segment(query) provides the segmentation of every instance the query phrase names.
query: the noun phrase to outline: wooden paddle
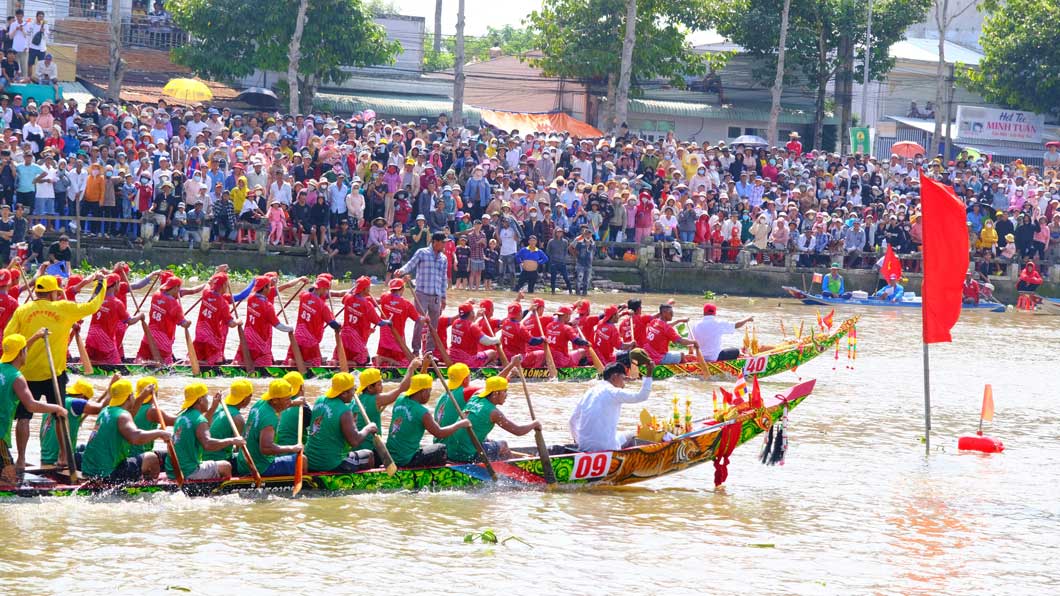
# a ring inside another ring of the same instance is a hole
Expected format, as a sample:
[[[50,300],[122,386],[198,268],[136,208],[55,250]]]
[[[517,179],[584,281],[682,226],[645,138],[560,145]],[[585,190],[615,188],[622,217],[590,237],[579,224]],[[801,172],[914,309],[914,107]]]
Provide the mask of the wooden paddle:
[[[338,359],[339,367],[342,372],[349,372],[349,364],[347,355],[340,334],[341,332],[339,328],[335,330],[335,337],[337,346],[336,351]]]
[[[536,325],[543,340],[547,366],[550,379],[558,379],[558,373],[553,356],[537,311],[533,309],[530,315],[534,318]]]
[[[388,326],[392,335],[406,357],[410,362],[412,358],[412,353],[402,333],[399,333],[392,324]],[[380,319],[387,319],[386,315],[381,302],[375,302],[379,312]]]
[[[298,405],[297,436],[297,441],[299,448],[295,462],[294,483],[292,489],[292,496],[297,496],[301,490],[303,485],[303,468],[305,457],[304,452],[304,448],[302,444],[303,434],[304,408]]]
[[[587,342],[587,346],[586,347],[594,366],[597,370],[598,373],[602,373],[604,369],[604,365],[590,342],[586,340],[579,324],[577,323],[573,325],[580,339]]]
[[[71,434],[68,417],[63,417],[61,421],[57,415],[54,421],[61,450],[65,452],[65,457],[69,473],[71,484],[76,484],[78,480],[78,472],[73,444],[71,438]],[[52,381],[53,391],[60,405],[64,406],[65,397],[60,389],[50,346],[48,331],[46,327],[43,337],[44,345]]]
[[[159,349],[156,344],[146,321],[145,319],[140,321],[144,336],[147,341],[154,362],[161,366],[162,360]]]
[[[202,301],[205,290],[200,294],[198,299],[194,302],[185,310],[183,315],[186,320],[190,312]]]
[[[188,353],[188,357],[192,372],[193,375],[197,376],[201,375],[201,371],[198,359],[191,336],[189,329],[186,327],[183,329]]]
[[[134,316],[140,312],[143,306],[151,295],[154,287],[157,282],[160,275],[159,276],[155,276],[141,300],[137,305],[137,307],[132,316]],[[126,276],[126,281],[128,284],[128,279]],[[136,301],[134,295],[134,304]]]
[[[19,276],[26,288],[25,295],[22,299],[22,302],[25,303],[29,302],[29,297],[33,294],[33,289],[25,275],[22,267],[20,263],[18,266]]]
[[[388,450],[385,443],[380,436],[382,429],[378,429],[371,439],[376,452],[381,456],[383,466],[386,470],[387,476],[392,476],[397,472],[397,467],[393,460],[391,455]],[[356,405],[359,412],[362,418],[367,424],[370,420],[364,407],[359,398],[355,395],[352,400]]]
[[[73,334],[77,347],[84,374],[87,375],[92,375],[95,371],[83,340],[79,333],[75,332]]]
[[[179,461],[176,454],[175,447],[172,440],[165,440],[167,450],[176,478],[176,483],[178,487],[183,487],[185,480],[183,473],[179,466]],[[152,392],[156,398],[153,401],[159,420],[161,430],[166,431],[165,415],[160,405],[156,389],[153,385]]]
[[[442,342],[435,326],[431,323],[428,312],[423,308],[415,294],[413,294],[416,308],[420,315],[428,318],[428,322],[427,326],[436,350],[441,354],[443,360],[447,367],[453,364],[452,360],[447,350]]]
[[[283,316],[285,323],[289,325],[289,322],[285,312],[287,307],[294,299],[296,297],[300,296],[302,289],[308,284],[308,280],[305,280],[293,294],[289,298],[286,303],[283,304],[280,310],[282,316]]]
[[[433,358],[427,356],[424,363],[429,362],[442,386],[452,406],[455,408],[461,419],[467,419],[466,413],[461,409],[459,404],[455,397],[449,389],[445,378]],[[468,427],[466,430],[472,442],[475,447],[480,459],[484,464],[493,482],[497,480],[497,475],[482,444],[472,428]]]
[[[240,449],[255,481],[256,488],[261,488],[263,485],[263,480],[245,444],[242,444]],[[242,440],[242,437],[226,405],[222,403],[220,407],[223,411],[225,416],[229,423],[234,438]]]
[[[244,363],[244,367],[248,374],[253,374],[255,366],[250,354],[249,347],[247,343],[243,323],[237,324],[237,331],[240,343],[240,349],[242,357]],[[231,296],[231,288],[229,283],[226,279],[226,291]],[[239,303],[234,303],[231,313],[235,318],[235,310]]]
[[[303,359],[300,347],[296,341],[294,336],[294,332],[288,332],[292,352],[296,365],[297,369],[301,374],[305,375],[308,370]]]
[[[551,462],[547,445],[544,439],[542,429],[535,429],[535,438],[543,471],[543,475],[546,481],[550,485],[554,485],[557,481]],[[525,395],[531,420],[536,421],[530,395],[523,371],[521,366],[515,367],[518,372]]]
[[[503,366],[505,367],[509,364],[509,360],[507,356],[504,351],[502,343],[498,343],[498,353]],[[482,318],[486,323],[487,329],[490,336],[494,336],[494,330],[491,322],[488,316],[483,315]]]

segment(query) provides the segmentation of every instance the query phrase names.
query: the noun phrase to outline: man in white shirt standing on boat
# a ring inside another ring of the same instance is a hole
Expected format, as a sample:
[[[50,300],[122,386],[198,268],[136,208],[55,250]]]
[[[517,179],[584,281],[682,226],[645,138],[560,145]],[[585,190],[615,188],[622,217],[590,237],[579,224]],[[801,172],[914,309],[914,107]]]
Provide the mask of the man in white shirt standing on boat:
[[[725,335],[733,333],[737,330],[753,320],[753,315],[733,323],[716,319],[717,307],[711,303],[705,303],[703,310],[703,317],[691,330],[692,335],[699,347],[702,356],[705,361],[715,361],[734,360],[740,357],[740,348],[722,348],[722,339]]]
[[[621,433],[617,431],[622,405],[643,402],[649,399],[652,385],[652,375],[655,365],[646,355],[641,359],[647,368],[647,373],[643,378],[639,391],[625,390],[627,370],[626,366],[618,362],[611,363],[603,370],[603,380],[594,384],[579,401],[572,415],[569,423],[571,434],[579,450],[584,452],[617,450],[630,445],[635,437],[635,432]]]

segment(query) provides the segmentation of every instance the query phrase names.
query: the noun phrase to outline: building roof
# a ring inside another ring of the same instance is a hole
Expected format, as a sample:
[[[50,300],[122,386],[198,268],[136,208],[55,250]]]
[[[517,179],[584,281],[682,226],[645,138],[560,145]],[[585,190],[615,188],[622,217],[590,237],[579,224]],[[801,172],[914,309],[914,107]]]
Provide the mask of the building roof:
[[[380,116],[386,116],[406,118],[419,117],[431,117],[452,111],[452,100],[431,95],[381,95],[361,93],[317,92],[314,98],[315,107],[341,113],[351,113],[372,110]],[[478,122],[481,116],[479,109],[464,104],[464,116],[467,121]]]
[[[893,116],[884,116],[884,118],[892,120],[900,124],[910,127],[932,134],[934,133],[934,119],[922,119]],[[942,135],[947,133],[946,127],[947,128],[945,121],[942,128]]]
[[[634,113],[668,115],[678,117],[764,122],[769,120],[769,109],[753,106],[737,107],[687,102],[635,99],[630,99],[629,111]],[[813,124],[815,114],[811,112],[792,110],[782,110],[779,122],[785,124]],[[833,116],[826,115],[825,124],[834,124],[838,120]]]
[[[898,60],[904,60],[937,64],[938,60],[938,39],[920,38],[909,38],[892,44],[889,53],[891,58]],[[978,66],[983,54],[977,51],[946,40],[944,47],[947,64],[959,63],[970,66]]]

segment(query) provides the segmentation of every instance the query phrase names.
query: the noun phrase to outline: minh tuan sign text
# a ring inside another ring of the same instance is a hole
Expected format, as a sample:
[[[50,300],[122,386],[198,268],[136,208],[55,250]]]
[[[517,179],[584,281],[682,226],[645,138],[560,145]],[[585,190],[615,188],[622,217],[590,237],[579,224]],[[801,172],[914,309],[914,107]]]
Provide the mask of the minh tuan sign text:
[[[1028,112],[959,105],[957,109],[957,117],[958,137],[963,140],[1008,141],[1031,143],[1041,143],[1044,124],[1044,116]]]

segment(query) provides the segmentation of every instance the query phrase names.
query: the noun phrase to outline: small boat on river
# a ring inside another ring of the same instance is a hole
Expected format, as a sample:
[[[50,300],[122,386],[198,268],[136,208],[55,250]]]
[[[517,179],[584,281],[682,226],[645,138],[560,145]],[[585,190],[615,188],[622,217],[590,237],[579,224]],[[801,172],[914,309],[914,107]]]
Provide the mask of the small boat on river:
[[[922,302],[919,296],[908,297],[896,302],[869,298],[870,297],[845,299],[825,297],[820,294],[811,294],[797,288],[789,286],[782,286],[782,289],[792,297],[807,305],[822,306],[844,306],[886,308],[922,308]],[[962,308],[968,310],[985,310],[991,312],[1005,312],[1006,308],[1003,303],[982,301],[977,304],[964,304]]]

